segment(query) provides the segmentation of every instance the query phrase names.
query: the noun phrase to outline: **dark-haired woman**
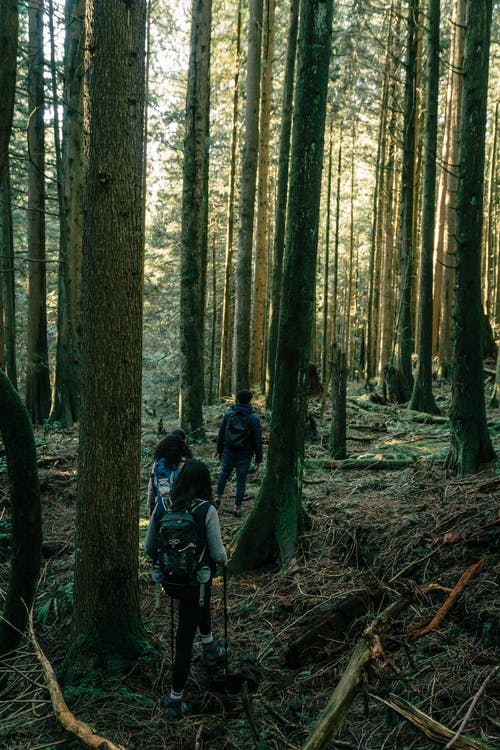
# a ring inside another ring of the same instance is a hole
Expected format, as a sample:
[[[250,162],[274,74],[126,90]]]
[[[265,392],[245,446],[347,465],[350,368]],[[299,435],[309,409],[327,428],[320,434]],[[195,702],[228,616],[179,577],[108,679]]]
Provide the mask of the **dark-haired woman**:
[[[174,721],[181,718],[188,709],[183,700],[184,689],[190,670],[193,644],[197,628],[200,630],[203,652],[202,662],[210,668],[223,658],[224,650],[213,638],[212,631],[210,597],[211,599],[211,581],[218,564],[223,566],[227,565],[227,556],[221,535],[218,514],[212,503],[212,489],[208,467],[201,461],[193,459],[186,462],[171,493],[172,512],[191,512],[195,522],[200,549],[206,548],[205,561],[210,571],[209,579],[204,584],[203,604],[200,604],[199,585],[186,586],[173,592],[168,585],[163,585],[167,593],[179,599],[179,609],[178,622],[175,640],[175,652],[170,695],[167,697],[164,716],[167,721]],[[165,512],[162,504],[157,504],[151,517],[146,538],[145,551],[154,561],[159,547],[157,541],[159,524]]]
[[[180,429],[176,429],[162,439],[156,448],[154,456],[154,461],[148,486],[148,499],[149,515],[151,515],[157,503],[163,503],[165,508],[170,506],[170,495],[174,484],[186,460],[193,456],[187,444],[186,433]]]

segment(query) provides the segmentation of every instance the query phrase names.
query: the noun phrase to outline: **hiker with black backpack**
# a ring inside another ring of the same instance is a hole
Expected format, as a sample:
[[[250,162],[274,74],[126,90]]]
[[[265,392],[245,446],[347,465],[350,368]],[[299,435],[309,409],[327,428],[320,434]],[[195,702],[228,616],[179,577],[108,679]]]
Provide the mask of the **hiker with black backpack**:
[[[254,455],[256,468],[261,464],[263,456],[262,447],[262,431],[260,421],[250,404],[253,394],[248,390],[239,390],[236,395],[236,402],[224,416],[217,436],[217,455],[222,461],[222,469],[217,482],[215,503],[218,508],[228,480],[235,469],[236,474],[236,491],[233,514],[240,518],[242,502],[245,496],[246,481],[252,459]]]
[[[195,632],[199,628],[202,644],[202,664],[210,669],[223,660],[226,652],[224,646],[215,640],[212,633],[211,612],[211,584],[217,565],[226,566],[227,556],[221,535],[218,514],[212,502],[212,490],[209,470],[204,462],[191,458],[185,465],[176,482],[170,495],[171,506],[167,511],[162,504],[157,504],[150,520],[144,549],[154,562],[153,577],[155,581],[161,580],[164,589],[169,596],[179,600],[178,623],[175,638],[171,691],[165,702],[164,718],[168,721],[177,721],[189,710],[183,699],[184,689],[190,670]]]
[[[153,513],[156,503],[162,503],[166,509],[170,504],[170,495],[174,484],[186,460],[193,456],[187,444],[187,438],[184,430],[177,428],[160,441],[156,448],[154,455],[154,461],[148,485],[148,500],[149,516]]]

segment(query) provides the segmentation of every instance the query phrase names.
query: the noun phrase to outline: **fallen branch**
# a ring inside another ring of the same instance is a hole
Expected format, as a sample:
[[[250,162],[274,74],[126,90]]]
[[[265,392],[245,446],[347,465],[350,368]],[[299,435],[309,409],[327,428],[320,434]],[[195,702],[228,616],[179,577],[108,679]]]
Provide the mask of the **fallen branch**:
[[[301,750],[324,750],[330,746],[331,741],[340,728],[347,711],[363,682],[365,671],[369,664],[383,654],[380,639],[378,632],[389,621],[409,605],[412,597],[404,596],[397,601],[388,606],[373,622],[371,626],[365,630],[362,638],[357,642],[348,665],[319,720],[303,746]]]
[[[469,582],[484,566],[485,560],[481,559],[470,567],[461,577],[440,609],[428,624],[421,628],[415,627],[412,629],[412,633],[419,637],[423,636],[438,626],[453,607],[459,596]]]
[[[395,470],[412,466],[415,462],[415,458],[393,459],[374,458],[355,459],[349,458],[342,460],[327,459],[315,460],[313,465],[327,468],[345,470]]]
[[[123,746],[114,743],[93,732],[90,726],[84,722],[77,719],[67,707],[60,687],[50,662],[44,654],[35,637],[33,625],[32,612],[30,612],[28,625],[30,638],[37,658],[42,668],[50,695],[53,708],[57,719],[63,728],[72,734],[85,745],[93,750],[126,750]]]
[[[460,725],[452,739],[445,745],[445,750],[451,750],[451,748],[456,746],[456,744],[462,733],[480,697],[484,691],[488,683],[498,670],[500,667],[496,666],[485,679],[479,689],[476,693]]]
[[[373,698],[386,705],[405,718],[422,731],[427,737],[436,742],[443,745],[454,737],[454,732],[444,725],[438,722],[421,711],[400,697],[396,696],[391,696],[391,700],[386,700],[372,694]],[[492,746],[480,741],[464,737],[457,737],[453,747],[457,750],[495,750]]]

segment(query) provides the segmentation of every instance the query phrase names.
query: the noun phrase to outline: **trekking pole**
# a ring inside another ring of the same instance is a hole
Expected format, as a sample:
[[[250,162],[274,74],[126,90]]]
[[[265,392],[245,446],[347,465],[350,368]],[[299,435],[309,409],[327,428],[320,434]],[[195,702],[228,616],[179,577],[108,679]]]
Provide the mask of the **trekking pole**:
[[[174,602],[173,597],[170,597],[171,608],[171,616],[170,620],[171,628],[171,666],[173,670],[174,658]]]
[[[224,661],[225,675],[227,678],[228,670],[228,647],[227,626],[228,622],[227,607],[227,569],[225,565],[223,568],[223,598],[224,620]]]

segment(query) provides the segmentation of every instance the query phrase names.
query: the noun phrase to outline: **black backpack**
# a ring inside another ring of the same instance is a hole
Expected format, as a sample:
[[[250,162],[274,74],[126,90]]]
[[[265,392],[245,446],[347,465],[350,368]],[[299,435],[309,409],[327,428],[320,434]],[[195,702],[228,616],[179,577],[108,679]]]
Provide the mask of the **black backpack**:
[[[238,450],[250,447],[251,441],[251,427],[249,415],[245,412],[241,410],[234,410],[230,415],[227,421],[225,433],[225,444],[228,448]]]
[[[163,583],[175,587],[182,587],[198,585],[200,581],[199,570],[208,567],[205,519],[210,506],[207,500],[194,501],[190,512],[166,512],[160,520],[157,535],[158,564],[163,575]],[[202,511],[196,520],[193,514],[199,509]]]

